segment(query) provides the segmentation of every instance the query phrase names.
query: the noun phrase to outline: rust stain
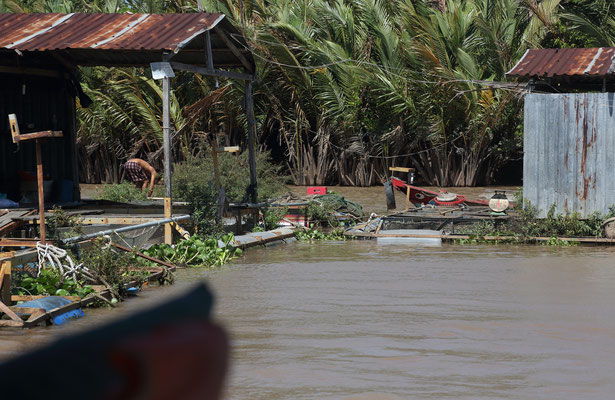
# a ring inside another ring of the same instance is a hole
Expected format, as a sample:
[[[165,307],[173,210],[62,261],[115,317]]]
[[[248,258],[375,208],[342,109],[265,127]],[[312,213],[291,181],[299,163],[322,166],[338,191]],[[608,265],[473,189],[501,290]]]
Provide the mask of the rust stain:
[[[567,76],[604,76],[613,73],[609,71],[615,57],[615,48],[611,47],[604,48],[580,48],[558,49],[530,49],[507,75],[511,76],[540,77]]]
[[[22,51],[38,51],[64,49],[138,50],[165,50],[173,52],[178,51],[186,41],[192,39],[195,35],[216,25],[225,15],[217,13],[151,14],[98,14],[88,13],[62,14],[20,14],[0,14],[0,48],[15,49]]]
[[[582,142],[581,161],[581,165],[580,170],[583,180],[583,192],[581,196],[581,200],[585,200],[587,199],[589,180],[585,176],[587,160],[588,146],[588,131],[587,110],[588,106],[587,99],[584,99],[583,102],[584,111],[585,111],[583,120],[582,129]]]

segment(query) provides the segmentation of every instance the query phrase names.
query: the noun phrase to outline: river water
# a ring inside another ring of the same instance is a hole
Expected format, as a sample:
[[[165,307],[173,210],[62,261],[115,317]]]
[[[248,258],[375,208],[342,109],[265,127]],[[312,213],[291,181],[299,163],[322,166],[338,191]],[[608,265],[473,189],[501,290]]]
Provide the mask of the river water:
[[[218,270],[191,269],[179,271],[177,283],[172,287],[147,291],[138,298],[122,303],[118,310],[88,310],[86,317],[62,327],[0,331],[0,358],[10,357],[56,337],[90,327],[140,309],[187,289],[196,282],[205,278],[216,295],[215,318],[228,329],[232,342],[232,363],[226,392],[229,399],[480,399],[606,399],[615,394],[615,307],[615,249],[600,247],[492,246],[458,246],[446,244],[436,247],[357,241],[347,242],[291,243],[247,250],[244,258]]]

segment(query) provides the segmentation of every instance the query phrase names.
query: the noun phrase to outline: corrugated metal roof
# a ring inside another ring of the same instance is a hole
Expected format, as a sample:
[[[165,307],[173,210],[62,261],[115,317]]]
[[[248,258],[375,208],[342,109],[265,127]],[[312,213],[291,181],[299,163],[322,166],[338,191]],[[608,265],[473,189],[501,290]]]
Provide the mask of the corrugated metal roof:
[[[506,74],[510,76],[548,78],[558,76],[570,76],[601,77],[609,75],[613,75],[615,68],[615,48],[610,47],[606,48],[578,48],[556,49],[529,49],[516,65]]]
[[[18,13],[16,14],[0,14],[0,51],[17,50],[21,52],[61,51],[71,55],[76,63],[84,65],[146,65],[151,61],[160,61],[163,52],[179,53],[183,49],[189,46],[192,50],[203,49],[205,43],[201,40],[194,46],[195,39],[220,23],[224,30],[233,33],[238,33],[225,19],[223,14],[215,13],[153,14],[95,14],[85,13],[63,14],[34,14]],[[214,57],[216,63],[216,50],[220,51],[220,57],[225,58],[217,65],[226,66],[241,66],[241,62],[228,52],[224,44],[217,48],[213,45]],[[200,64],[206,59],[202,51],[199,58],[203,61],[196,63]],[[189,60],[176,60],[196,62],[193,55]]]

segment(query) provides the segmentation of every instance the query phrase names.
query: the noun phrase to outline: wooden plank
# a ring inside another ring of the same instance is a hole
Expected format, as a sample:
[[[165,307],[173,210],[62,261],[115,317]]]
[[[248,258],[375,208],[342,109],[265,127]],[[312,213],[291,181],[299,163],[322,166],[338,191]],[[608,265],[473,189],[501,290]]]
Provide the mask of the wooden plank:
[[[3,302],[0,301],[0,311],[6,314],[11,320],[21,322],[23,321],[16,313]]]
[[[257,200],[257,182],[255,152],[255,126],[253,109],[252,82],[253,81],[249,80],[245,82],[245,110],[247,119],[248,139],[249,164],[250,174],[250,185],[248,191],[250,195],[250,200],[255,204]],[[254,220],[254,225],[256,225],[258,221]]]
[[[12,306],[11,309],[17,313],[20,313],[25,315],[29,315],[36,314],[41,312],[46,312],[45,309],[41,308],[24,307],[16,306]]]
[[[63,137],[62,131],[53,131],[49,130],[45,131],[23,134],[19,134],[13,138],[14,142],[20,142],[28,140],[40,139],[47,138],[59,138]]]
[[[62,76],[60,72],[56,70],[50,70],[35,68],[12,67],[4,66],[0,66],[0,73],[6,73],[24,75],[44,76],[47,77],[59,78]]]
[[[9,217],[12,221],[4,223],[5,224],[0,223],[0,236],[3,236],[21,227],[25,223],[22,221],[16,221],[12,220],[12,217],[32,215],[37,211],[33,210],[30,210],[28,211],[14,211],[9,213],[2,218],[4,219]]]
[[[44,198],[44,190],[43,181],[44,177],[43,175],[42,156],[40,140],[35,140],[36,147],[37,175],[38,195],[39,211],[40,225],[39,223],[40,231],[40,238],[42,244],[46,244],[46,232],[44,212],[45,211]]]
[[[239,146],[225,146],[223,147],[219,147],[215,150],[220,153],[225,152],[233,153],[241,151]]]
[[[9,320],[0,320],[0,327],[22,327],[24,326],[24,322],[23,321],[17,322],[19,321]]]
[[[24,302],[41,299],[42,298],[48,297],[50,296],[42,295],[12,295],[10,299],[14,302],[18,302],[20,301]],[[79,301],[81,298],[78,296],[56,296],[58,297],[62,297],[70,301]]]
[[[0,301],[1,301],[8,305],[11,305],[11,292],[10,294],[11,286],[12,261],[9,258],[8,260],[0,261]],[[12,257],[12,253],[8,253],[10,258],[11,255]]]
[[[29,241],[30,240],[11,239],[1,238],[0,241],[0,247],[31,247],[36,248],[37,244],[37,242]]]
[[[414,168],[398,167],[389,167],[390,172],[391,171],[398,172],[406,172],[406,173],[411,171],[415,171],[415,169]]]

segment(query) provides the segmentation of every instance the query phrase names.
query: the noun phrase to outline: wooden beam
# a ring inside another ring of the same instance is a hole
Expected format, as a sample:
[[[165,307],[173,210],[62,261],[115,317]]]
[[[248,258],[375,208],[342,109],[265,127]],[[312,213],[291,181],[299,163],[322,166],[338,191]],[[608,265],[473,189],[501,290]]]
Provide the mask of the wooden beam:
[[[14,239],[0,238],[0,247],[31,247],[36,248],[38,242],[34,241],[26,240]]]
[[[226,152],[232,153],[239,152],[240,150],[239,146],[226,146],[224,147],[219,147],[215,150],[219,153]]]
[[[18,302],[19,301],[24,302],[41,299],[41,298],[50,297],[46,295],[12,295],[10,299],[14,302]],[[78,296],[59,296],[57,297],[62,297],[70,301],[79,301],[81,298]],[[18,306],[14,306],[13,308],[17,307]]]
[[[13,138],[14,143],[27,140],[47,138],[58,138],[63,137],[62,131],[55,131],[47,130],[49,131],[34,132],[36,133],[21,134]]]
[[[37,173],[38,197],[39,205],[40,231],[40,235],[41,243],[44,245],[46,242],[45,216],[44,214],[45,210],[44,199],[43,172],[41,147],[40,140],[37,139],[35,143],[36,145],[36,151]]]
[[[223,30],[217,26],[213,27],[216,33],[223,41],[231,51],[240,61],[247,71],[254,74],[253,66],[239,50],[231,41]]]
[[[248,136],[249,163],[250,173],[250,195],[252,203],[256,203],[257,199],[257,181],[256,172],[255,149],[255,128],[253,110],[252,85],[252,81],[245,81],[245,99],[247,120]]]
[[[170,123],[170,78],[166,77],[163,80],[163,139],[164,161],[164,178],[165,188],[164,211],[165,218],[170,218],[172,215],[172,188],[171,184],[172,180],[171,164],[172,160],[171,150]],[[171,224],[165,224],[164,232],[164,239],[166,244],[172,244],[172,229]]]
[[[0,301],[0,311],[4,313],[12,320],[18,322],[23,322],[23,321],[12,309],[7,306],[4,302]]]
[[[24,75],[42,76],[56,78],[61,78],[62,76],[61,72],[54,70],[50,70],[35,68],[25,68],[4,66],[0,66],[0,73],[4,73]]]
[[[171,65],[174,69],[182,71],[186,71],[208,76],[220,77],[224,77],[234,79],[238,79],[246,81],[251,81],[255,79],[253,75],[252,75],[230,71],[225,71],[217,69],[211,69],[183,63],[177,62],[171,62]]]
[[[11,259],[7,259],[0,262],[0,300],[6,304],[11,306],[11,292],[10,294],[11,286],[11,281],[12,263]],[[11,257],[14,253],[8,253],[8,256]]]
[[[398,167],[389,167],[390,172],[391,171],[398,172],[408,172],[416,170],[414,168]]]

